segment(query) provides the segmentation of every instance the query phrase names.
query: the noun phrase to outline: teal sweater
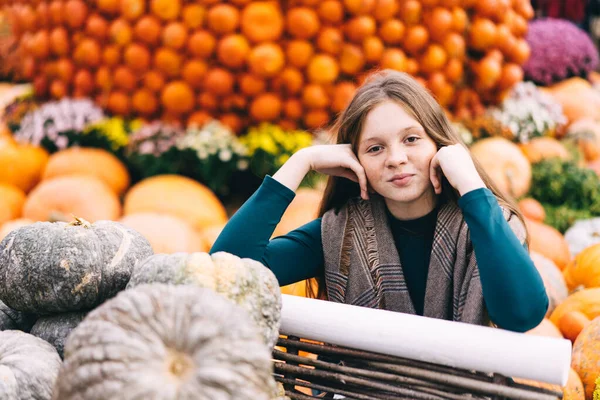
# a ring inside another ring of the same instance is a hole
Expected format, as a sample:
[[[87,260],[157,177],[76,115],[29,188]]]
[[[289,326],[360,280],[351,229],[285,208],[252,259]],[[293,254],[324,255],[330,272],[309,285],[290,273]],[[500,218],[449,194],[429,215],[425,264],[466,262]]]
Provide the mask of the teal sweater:
[[[479,269],[484,299],[490,319],[501,328],[519,332],[524,332],[538,325],[544,317],[549,303],[542,280],[527,251],[521,244],[504,218],[495,196],[487,188],[473,190],[461,197],[458,202],[468,226]],[[260,187],[229,221],[213,246],[210,252],[225,251],[244,258],[250,258],[261,262],[273,271],[281,286],[322,275],[324,270],[324,258],[321,237],[321,218],[317,219],[285,235],[269,240],[295,193],[277,181],[267,176]],[[418,314],[422,315],[426,281],[437,214],[435,210],[429,214],[413,221],[401,221],[388,214],[410,295]]]

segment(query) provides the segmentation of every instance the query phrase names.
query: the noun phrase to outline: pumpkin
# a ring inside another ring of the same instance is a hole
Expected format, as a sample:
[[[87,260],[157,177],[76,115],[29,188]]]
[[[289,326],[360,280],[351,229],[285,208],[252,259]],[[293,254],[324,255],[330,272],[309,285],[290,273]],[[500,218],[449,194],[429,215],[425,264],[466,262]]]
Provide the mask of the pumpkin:
[[[83,175],[63,176],[42,182],[29,194],[23,209],[23,217],[38,221],[69,221],[73,215],[95,222],[101,220],[117,220],[121,214],[121,206],[117,195],[103,182],[95,177]]]
[[[241,259],[234,255],[223,252],[219,252],[212,255],[205,253],[179,253],[170,255],[158,254],[148,258],[135,267],[127,288],[149,283],[192,284],[213,289],[246,309],[260,328],[265,341],[270,347],[274,346],[278,338],[281,312],[281,297],[278,281],[272,272],[259,262],[249,259]]]
[[[518,383],[524,384],[535,387],[550,390],[556,392],[562,392],[563,394],[562,400],[585,400],[583,385],[576,371],[572,368],[570,368],[567,383],[562,389],[559,385],[556,385],[540,382],[522,379],[513,379]]]
[[[592,398],[595,387],[595,382],[600,372],[600,318],[595,318],[592,322],[587,325],[579,335],[573,345],[572,364],[573,369],[577,372],[583,384],[585,390],[586,398]]]
[[[207,249],[210,250],[214,244],[224,228],[225,224],[221,225],[214,225],[206,228],[202,231],[202,235]]]
[[[32,327],[30,333],[35,336],[40,338],[46,341],[56,348],[57,352],[63,359],[64,345],[68,336],[71,332],[85,317],[88,312],[72,312],[70,313],[65,313],[40,317]]]
[[[561,317],[559,321],[559,328],[565,338],[570,340],[574,342],[583,329],[590,323],[590,319],[584,314],[580,311],[575,310],[564,313]]]
[[[15,310],[42,314],[57,313],[90,309],[124,289],[136,264],[153,254],[151,247],[147,240],[137,232],[118,223],[109,221],[100,221],[93,224],[78,218],[73,223],[55,222],[37,222],[11,232],[0,244],[0,300]]]
[[[574,121],[569,127],[567,131],[567,138],[572,139],[577,143],[579,149],[583,155],[586,161],[594,161],[600,158],[600,125],[597,121],[587,118]]]
[[[565,233],[564,237],[568,244],[571,254],[576,257],[583,250],[596,244],[600,243],[600,218],[592,218],[590,219],[576,221]]]
[[[118,195],[122,195],[129,186],[130,180],[129,173],[126,166],[115,156],[111,153],[105,150],[97,148],[86,148],[72,147],[53,154],[50,158],[47,164],[42,177],[45,180],[60,176],[71,175],[91,175],[96,177],[104,182]]]
[[[550,316],[550,320],[557,326],[559,326],[560,321],[564,314],[573,311],[580,311],[591,320],[592,320],[600,315],[600,288],[593,288],[591,289],[583,289],[572,294],[560,304],[556,308]]]
[[[589,247],[580,252],[567,266],[563,272],[566,282],[570,290],[580,287],[589,288],[600,287],[600,243]]]
[[[298,228],[307,223],[317,218],[321,201],[323,196],[322,192],[314,189],[306,188],[301,188],[296,191],[296,194],[293,200],[288,207],[274,231],[273,237],[284,235],[293,230]]]
[[[519,147],[530,163],[536,163],[544,159],[553,158],[558,158],[566,160],[571,158],[570,154],[564,145],[556,139],[551,137],[534,137],[529,142],[520,144]]]
[[[243,309],[209,289],[187,285],[176,287],[171,285],[153,284],[140,286],[123,292],[91,312],[70,335],[65,346],[64,362],[59,374],[53,399],[59,400],[85,399],[90,400],[117,399],[130,400],[142,398],[165,399],[186,398],[202,400],[226,399],[243,399],[270,400],[277,395],[277,387],[272,376],[271,349],[264,344],[258,329]]]
[[[523,196],[528,192],[531,182],[531,165],[517,145],[506,139],[499,137],[492,137],[482,139],[473,144],[470,149],[473,156],[500,191],[509,196],[516,198]]]
[[[569,247],[562,234],[554,228],[548,225],[530,220],[526,219],[525,220],[530,240],[529,247],[530,251],[539,253],[540,254],[551,260],[562,270],[564,269],[571,259]]]
[[[563,336],[559,329],[548,319],[544,318],[540,324],[536,327],[526,332],[526,334],[537,336],[553,337],[562,339]]]
[[[12,220],[8,221],[1,225],[0,226],[0,241],[6,237],[12,230],[34,223],[35,221],[29,219],[23,218],[19,218]]]
[[[553,261],[533,251],[531,251],[530,256],[542,278],[549,300],[549,304],[546,316],[550,316],[554,309],[568,297],[568,289],[563,276],[560,270]]]
[[[49,157],[47,151],[40,147],[24,144],[16,144],[13,140],[0,140],[0,182],[15,186],[28,193],[40,180],[44,169]]]
[[[156,212],[173,215],[191,223],[198,232],[213,225],[225,224],[228,218],[225,208],[213,192],[205,186],[189,178],[176,175],[160,175],[142,180],[130,189],[124,200],[124,215],[143,212]]]
[[[524,198],[518,202],[518,206],[520,210],[524,217],[537,222],[542,222],[546,219],[546,214],[545,210],[539,201],[532,198]]]
[[[6,184],[0,183],[0,225],[6,222],[21,217],[23,206],[25,202],[26,196],[22,190],[14,186]]]
[[[121,218],[120,222],[125,225],[139,232],[149,241],[152,246],[154,253],[199,252],[207,251],[208,249],[203,237],[197,232],[193,228],[189,223],[177,217],[170,215],[154,213],[136,213]]]
[[[14,330],[0,332],[0,393],[4,399],[19,400],[48,400],[52,398],[53,388],[57,378],[61,364],[61,360],[55,349],[48,343],[30,334]]]
[[[24,313],[14,310],[10,308],[0,301],[0,331],[11,330],[19,330],[29,332],[36,320],[36,316],[31,314]]]
[[[587,80],[578,77],[574,77],[558,83],[548,88],[543,88],[544,91],[552,96],[557,101],[562,105],[563,113],[567,118],[570,123],[585,118],[596,119],[600,119],[600,94],[591,85]]]

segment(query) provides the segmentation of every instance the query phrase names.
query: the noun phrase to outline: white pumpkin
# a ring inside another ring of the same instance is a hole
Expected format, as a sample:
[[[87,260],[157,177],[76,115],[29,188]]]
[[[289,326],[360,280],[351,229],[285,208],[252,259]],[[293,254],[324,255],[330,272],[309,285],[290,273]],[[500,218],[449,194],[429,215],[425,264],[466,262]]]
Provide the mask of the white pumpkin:
[[[574,225],[565,232],[565,240],[567,241],[572,257],[574,257],[579,253],[585,249],[600,242],[600,218],[593,218],[591,219],[581,220],[577,221]]]

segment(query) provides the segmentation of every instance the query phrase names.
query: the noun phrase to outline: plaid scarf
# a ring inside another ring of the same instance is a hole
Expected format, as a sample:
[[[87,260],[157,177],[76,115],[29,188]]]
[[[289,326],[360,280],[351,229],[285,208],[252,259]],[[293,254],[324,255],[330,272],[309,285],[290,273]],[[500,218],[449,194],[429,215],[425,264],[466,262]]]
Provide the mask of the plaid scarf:
[[[325,278],[328,300],[336,302],[413,314],[417,314],[407,288],[400,259],[386,215],[386,204],[381,196],[373,196],[371,200],[351,199],[337,214],[333,209],[326,212],[322,220],[322,238],[325,260]],[[477,264],[467,225],[456,202],[446,202],[440,208],[435,228],[424,302],[424,316],[481,325],[489,325],[490,321],[485,307]],[[521,241],[525,239],[525,230],[521,221],[507,210],[503,208],[503,214]]]

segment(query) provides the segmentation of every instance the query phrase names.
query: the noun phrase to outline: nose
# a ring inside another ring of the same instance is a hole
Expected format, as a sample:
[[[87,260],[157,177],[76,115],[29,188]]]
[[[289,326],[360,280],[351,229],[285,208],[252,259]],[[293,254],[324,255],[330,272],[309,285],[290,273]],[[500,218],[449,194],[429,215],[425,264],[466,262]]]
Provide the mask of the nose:
[[[386,164],[387,167],[394,168],[399,165],[407,163],[408,157],[406,150],[403,146],[399,145],[395,145],[390,148],[387,155]]]

